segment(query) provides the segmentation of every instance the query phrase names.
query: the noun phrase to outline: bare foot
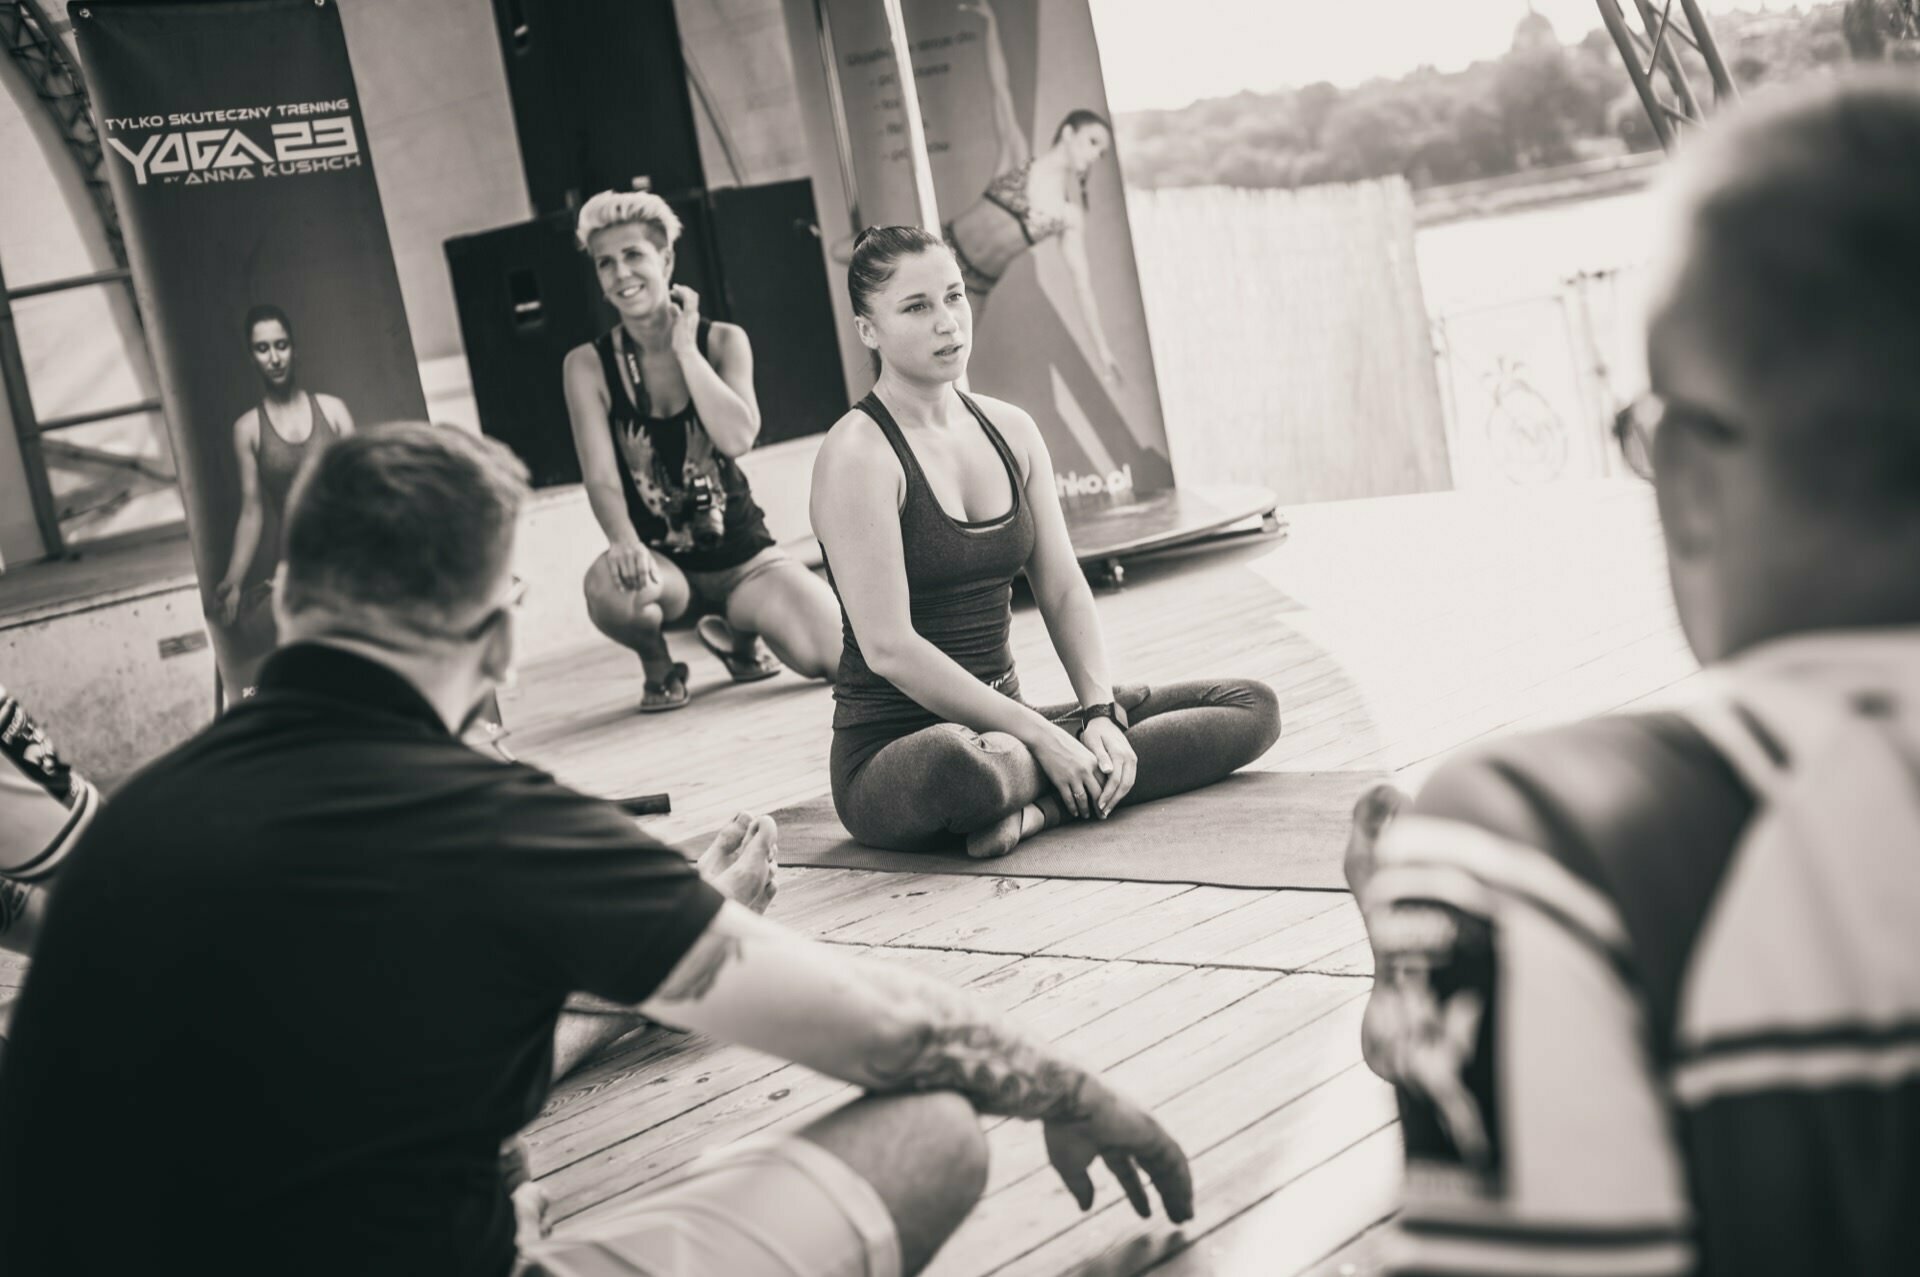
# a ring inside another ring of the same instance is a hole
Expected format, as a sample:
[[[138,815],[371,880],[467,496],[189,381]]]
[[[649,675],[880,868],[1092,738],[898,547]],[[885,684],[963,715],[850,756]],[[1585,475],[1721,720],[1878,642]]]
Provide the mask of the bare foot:
[[[713,871],[706,870],[703,856],[702,870],[723,894],[757,913],[764,913],[777,893],[777,823],[768,815],[751,816],[741,813],[721,834],[709,849],[709,856],[739,828],[743,833],[728,851],[723,852],[723,863]]]
[[[696,862],[696,866],[705,877],[714,878],[731,866],[752,826],[753,816],[743,812],[735,815],[727,825],[720,830]]]
[[[977,859],[997,858],[1009,854],[1019,843],[1060,822],[1060,811],[1056,800],[1047,797],[1027,805],[990,826],[967,836],[965,844],[968,856]]]

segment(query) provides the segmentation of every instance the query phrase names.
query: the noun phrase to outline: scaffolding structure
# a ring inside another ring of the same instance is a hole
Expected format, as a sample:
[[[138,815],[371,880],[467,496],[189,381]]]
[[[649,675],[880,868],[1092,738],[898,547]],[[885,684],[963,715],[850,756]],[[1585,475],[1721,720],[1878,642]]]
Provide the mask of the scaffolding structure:
[[[1602,20],[1622,58],[1630,80],[1664,151],[1673,152],[1684,126],[1700,124],[1709,109],[1735,99],[1739,94],[1697,0],[1630,0],[1640,25],[1630,25],[1621,0],[1597,0]],[[1710,104],[1695,91],[1681,56],[1682,48],[1691,49],[1704,65],[1713,89]]]
[[[17,434],[44,557],[57,559],[68,552],[63,520],[123,501],[137,488],[171,484],[175,479],[145,460],[50,437],[53,432],[161,410],[157,397],[41,421],[37,416],[28,382],[13,303],[82,288],[106,286],[126,288],[136,323],[141,323],[121,226],[106,174],[104,149],[75,51],[60,35],[67,26],[51,16],[41,0],[0,0],[0,42],[55,126],[93,204],[114,266],[106,270],[9,289],[0,269],[0,377]],[[49,463],[101,474],[101,478],[56,498],[48,475]]]

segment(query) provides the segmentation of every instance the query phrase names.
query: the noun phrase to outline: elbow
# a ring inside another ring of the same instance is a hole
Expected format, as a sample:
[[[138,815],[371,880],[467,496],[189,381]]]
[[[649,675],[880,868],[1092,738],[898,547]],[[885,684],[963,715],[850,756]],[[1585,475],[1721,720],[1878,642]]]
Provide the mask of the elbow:
[[[899,686],[910,672],[912,641],[893,636],[884,636],[871,641],[860,641],[860,651],[870,671]]]
[[[736,459],[751,451],[757,440],[761,426],[757,413],[748,412],[734,427],[717,433],[709,432],[717,448],[730,458]]]

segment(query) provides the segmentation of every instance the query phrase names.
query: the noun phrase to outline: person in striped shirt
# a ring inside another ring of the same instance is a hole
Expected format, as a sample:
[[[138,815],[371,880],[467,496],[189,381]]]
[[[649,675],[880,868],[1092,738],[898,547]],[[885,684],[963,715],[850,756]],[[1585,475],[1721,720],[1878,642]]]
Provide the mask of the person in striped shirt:
[[[1662,267],[1648,334],[1651,390],[1616,425],[1631,466],[1653,481],[1680,622],[1707,672],[1677,709],[1609,716],[1472,750],[1445,763],[1410,803],[1388,790],[1363,799],[1348,864],[1375,949],[1377,976],[1363,1031],[1367,1062],[1397,1088],[1406,1146],[1404,1209],[1386,1234],[1384,1265],[1395,1274],[1909,1274],[1920,1272],[1920,84],[1910,75],[1862,74],[1748,102],[1697,133],[1673,176],[1674,250]]]

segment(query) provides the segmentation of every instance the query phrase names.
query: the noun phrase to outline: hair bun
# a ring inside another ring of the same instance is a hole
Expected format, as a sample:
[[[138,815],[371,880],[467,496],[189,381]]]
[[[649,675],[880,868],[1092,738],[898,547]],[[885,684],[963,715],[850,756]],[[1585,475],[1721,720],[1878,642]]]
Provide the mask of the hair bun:
[[[859,231],[854,240],[853,246],[856,251],[871,237],[879,231],[880,227],[869,225]]]

